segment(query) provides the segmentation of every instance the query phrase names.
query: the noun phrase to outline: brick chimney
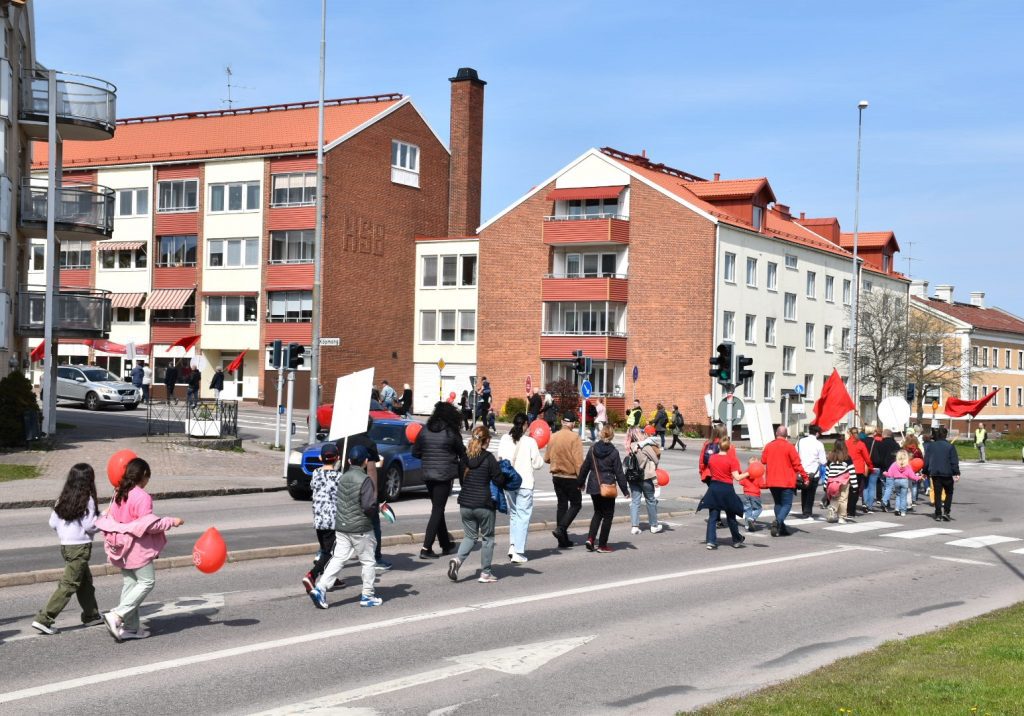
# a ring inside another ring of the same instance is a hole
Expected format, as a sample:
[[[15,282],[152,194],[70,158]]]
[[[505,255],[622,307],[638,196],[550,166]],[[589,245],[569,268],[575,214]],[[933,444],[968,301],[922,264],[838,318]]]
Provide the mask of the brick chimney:
[[[789,206],[776,202],[773,209],[779,216],[788,221],[792,219],[791,211]]]
[[[448,236],[453,237],[474,235],[480,223],[481,201],[482,145],[484,92],[485,82],[479,79],[477,71],[471,68],[459,68],[456,76],[451,78],[450,139],[451,158],[450,162]]]

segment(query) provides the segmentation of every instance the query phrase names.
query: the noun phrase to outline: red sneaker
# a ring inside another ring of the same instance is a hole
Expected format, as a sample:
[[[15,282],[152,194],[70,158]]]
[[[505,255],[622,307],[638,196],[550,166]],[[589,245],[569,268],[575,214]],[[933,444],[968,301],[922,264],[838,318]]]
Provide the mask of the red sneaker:
[[[306,593],[308,594],[313,590],[314,586],[311,573],[307,573],[302,579],[302,583]]]
[[[607,546],[600,546],[596,548],[596,552],[605,554],[614,552],[614,548]]]

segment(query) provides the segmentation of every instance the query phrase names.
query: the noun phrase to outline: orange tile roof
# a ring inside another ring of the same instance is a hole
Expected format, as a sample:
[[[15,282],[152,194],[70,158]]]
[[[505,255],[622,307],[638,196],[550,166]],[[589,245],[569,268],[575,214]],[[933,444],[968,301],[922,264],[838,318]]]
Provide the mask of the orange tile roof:
[[[949,303],[933,298],[924,299],[914,296],[913,300],[939,312],[983,330],[1019,334],[1024,335],[1024,320],[999,308],[991,307],[981,307],[963,303]]]
[[[63,159],[66,168],[131,164],[290,153],[315,150],[317,135],[317,102],[302,103],[127,119],[118,120],[113,139],[98,142],[76,141],[64,143]],[[392,107],[403,99],[399,93],[369,97],[330,100],[325,103],[325,142],[333,141]],[[36,142],[34,146],[33,167],[46,167],[47,143]]]
[[[890,241],[896,242],[894,232],[890,231],[883,231],[879,232],[858,232],[858,247],[883,248],[887,246]],[[845,248],[853,249],[853,233],[841,233],[840,237],[841,245]],[[899,247],[897,242],[896,249],[898,251]]]
[[[693,193],[702,198],[711,199],[744,198],[753,196],[768,184],[767,178],[761,178],[706,181],[694,181],[687,186]],[[772,195],[772,201],[775,197],[768,185],[768,190]]]

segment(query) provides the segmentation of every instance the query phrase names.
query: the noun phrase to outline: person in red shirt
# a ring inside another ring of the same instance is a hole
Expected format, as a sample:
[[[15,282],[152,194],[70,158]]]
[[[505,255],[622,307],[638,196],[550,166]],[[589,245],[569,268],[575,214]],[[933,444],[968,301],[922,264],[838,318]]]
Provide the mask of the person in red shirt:
[[[725,512],[727,521],[732,537],[732,547],[737,548],[742,547],[745,539],[740,533],[737,519],[744,511],[743,505],[733,487],[733,482],[738,481],[748,476],[746,472],[742,472],[735,451],[728,436],[722,436],[719,442],[719,452],[710,456],[708,460],[709,478],[707,482],[707,490],[697,509],[707,508],[709,512],[706,534],[706,545],[709,550],[717,549],[717,523],[721,513]]]
[[[761,459],[766,469],[766,483],[773,497],[775,519],[771,525],[770,532],[773,537],[791,535],[785,524],[785,519],[791,510],[797,482],[797,475],[801,476],[803,483],[809,479],[795,448],[788,440],[788,430],[786,426],[779,426],[776,431],[776,438],[764,448]]]
[[[847,517],[857,517],[857,504],[864,492],[868,473],[874,468],[867,448],[859,438],[859,428],[851,427],[848,432],[846,443],[847,450],[854,466],[854,477],[850,480],[849,496],[847,507]]]

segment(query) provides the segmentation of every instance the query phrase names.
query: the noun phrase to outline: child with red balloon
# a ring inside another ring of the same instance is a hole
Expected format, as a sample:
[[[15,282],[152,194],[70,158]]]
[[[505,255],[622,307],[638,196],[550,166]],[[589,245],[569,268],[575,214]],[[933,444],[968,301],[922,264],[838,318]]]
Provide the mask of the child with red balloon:
[[[145,490],[151,478],[151,468],[142,458],[133,458],[127,465],[116,487],[115,495],[105,514],[98,519],[96,525],[105,534],[104,547],[110,563],[121,568],[124,583],[120,603],[104,615],[103,619],[112,637],[118,642],[128,639],[145,639],[149,634],[139,619],[138,608],[155,586],[155,561],[166,544],[166,532],[185,523],[182,519],[169,517],[160,518],[153,513],[153,500]]]
[[[915,477],[910,480],[910,495],[907,506],[908,511],[913,510],[914,503],[918,500],[919,489],[923,483],[921,472],[924,466],[924,456],[917,437],[914,433],[908,433],[905,438],[902,447],[907,451],[910,456],[910,464],[915,473]]]
[[[763,464],[756,460],[752,460],[749,464],[746,477],[740,480],[743,493],[739,496],[744,508],[743,520],[747,532],[754,532],[757,521],[763,510],[761,495],[765,470]]]

